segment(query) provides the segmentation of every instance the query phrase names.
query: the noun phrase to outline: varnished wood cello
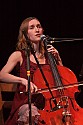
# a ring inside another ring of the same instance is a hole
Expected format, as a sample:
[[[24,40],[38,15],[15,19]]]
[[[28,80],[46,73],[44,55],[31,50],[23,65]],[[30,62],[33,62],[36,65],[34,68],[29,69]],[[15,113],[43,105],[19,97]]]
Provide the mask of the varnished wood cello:
[[[42,103],[43,107],[42,110],[40,107],[39,111],[41,116],[40,115],[40,120],[39,125],[72,125],[82,125],[83,111],[83,110],[76,102],[75,97],[75,93],[79,91],[77,87],[69,88],[64,88],[64,86],[69,84],[76,83],[77,81],[77,79],[74,73],[69,69],[63,66],[59,66],[56,64],[56,60],[53,57],[51,53],[48,53],[49,63],[50,61],[50,66],[48,65],[43,65],[42,68],[43,72],[44,70],[44,74],[49,84],[50,89],[54,87],[57,87],[57,90],[53,91],[52,92],[54,98],[52,98],[52,97],[49,91],[42,91],[42,93],[45,99],[45,104]],[[34,74],[34,80],[33,78],[34,83],[38,86],[38,89],[44,89],[44,88],[48,89],[43,78],[39,69],[38,68]],[[45,46],[46,48],[47,46],[47,42],[45,36],[43,39]],[[57,103],[54,103],[54,99],[55,99],[55,102]],[[41,100],[41,97],[38,99]],[[47,51],[47,48],[46,49]]]

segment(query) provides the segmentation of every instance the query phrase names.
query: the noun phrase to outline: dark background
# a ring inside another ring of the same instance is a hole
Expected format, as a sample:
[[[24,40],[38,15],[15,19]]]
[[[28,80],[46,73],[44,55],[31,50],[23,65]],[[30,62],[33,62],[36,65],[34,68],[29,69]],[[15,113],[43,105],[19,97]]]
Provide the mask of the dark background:
[[[10,54],[15,50],[15,45],[16,47],[18,33],[21,22],[26,18],[30,16],[34,16],[38,18],[40,21],[45,31],[44,33],[52,37],[59,38],[82,38],[83,36],[83,1],[81,0],[47,0],[49,1],[43,0],[4,0],[0,2],[0,69],[4,66]],[[83,40],[79,40],[75,41],[70,41],[56,42],[53,44],[58,50],[62,59],[64,66],[65,66],[71,69],[75,74],[79,81],[83,80],[83,75],[80,79],[79,75],[81,71],[82,75],[83,73],[82,69],[83,59]],[[83,86],[79,87],[82,91],[82,87]]]

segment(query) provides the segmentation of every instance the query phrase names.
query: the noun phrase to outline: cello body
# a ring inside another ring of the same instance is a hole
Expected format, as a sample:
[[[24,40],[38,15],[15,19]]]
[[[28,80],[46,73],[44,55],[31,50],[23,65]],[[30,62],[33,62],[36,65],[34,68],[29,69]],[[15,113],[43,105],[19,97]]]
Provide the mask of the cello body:
[[[40,120],[39,125],[70,125],[82,125],[83,120],[83,110],[77,103],[75,99],[75,93],[78,92],[79,92],[78,87],[74,87],[64,88],[64,87],[61,89],[52,90],[53,95],[57,103],[57,105],[55,105],[55,103],[53,101],[50,93],[43,78],[39,69],[37,69],[34,74],[33,79],[34,83],[38,88],[39,89],[44,89],[44,88],[48,91],[43,91],[41,92],[43,96],[45,99],[45,104],[43,108],[44,109],[39,109],[40,116]],[[60,75],[63,85],[63,86],[72,84],[77,82],[77,79],[74,73],[69,69],[65,67],[61,66],[57,66],[58,71]],[[47,80],[49,84],[50,89],[55,86],[56,83],[54,83],[53,74],[52,76],[51,70],[49,65],[42,65],[42,69]],[[41,96],[39,99],[41,100]],[[43,106],[43,101],[42,104]]]

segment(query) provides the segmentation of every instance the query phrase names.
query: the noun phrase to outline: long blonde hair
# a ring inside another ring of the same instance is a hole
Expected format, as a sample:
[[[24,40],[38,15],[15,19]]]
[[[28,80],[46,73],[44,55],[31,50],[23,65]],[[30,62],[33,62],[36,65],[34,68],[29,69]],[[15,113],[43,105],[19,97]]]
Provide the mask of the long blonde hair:
[[[23,29],[27,34],[29,21],[33,20],[34,19],[39,20],[37,18],[33,17],[28,17],[30,18],[26,18],[22,23],[19,30],[18,41],[16,46],[16,50],[22,50],[26,49],[28,45],[27,44],[26,40],[23,34]],[[39,46],[40,58],[43,56],[44,56],[44,47],[43,42],[40,41]],[[32,44],[32,46],[33,46],[33,45]]]

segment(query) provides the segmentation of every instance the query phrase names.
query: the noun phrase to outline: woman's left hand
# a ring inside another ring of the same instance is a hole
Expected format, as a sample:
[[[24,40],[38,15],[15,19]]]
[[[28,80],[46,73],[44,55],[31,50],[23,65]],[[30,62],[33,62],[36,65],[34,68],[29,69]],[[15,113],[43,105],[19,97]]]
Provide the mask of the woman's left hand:
[[[48,52],[51,52],[55,57],[56,59],[59,54],[57,50],[58,49],[56,49],[51,45],[46,45],[48,46],[48,50],[47,48]]]
[[[48,50],[47,48],[48,52],[51,52],[56,59],[57,63],[62,66],[63,66],[62,61],[59,55],[59,52],[56,50],[58,49],[56,49],[51,45],[50,44],[46,46],[48,46]]]

